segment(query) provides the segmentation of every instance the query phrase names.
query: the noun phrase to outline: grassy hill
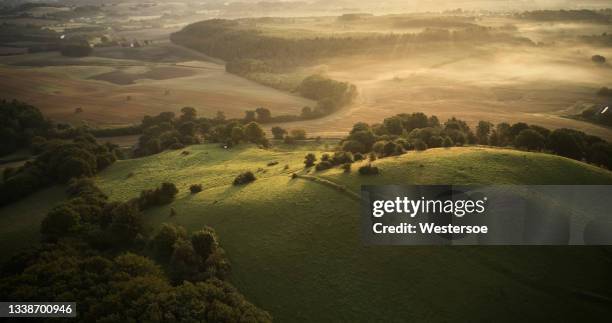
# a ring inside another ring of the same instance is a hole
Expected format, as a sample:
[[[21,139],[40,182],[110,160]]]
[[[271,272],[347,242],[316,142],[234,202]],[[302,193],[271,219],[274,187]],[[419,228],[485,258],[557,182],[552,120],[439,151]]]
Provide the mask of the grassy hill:
[[[262,150],[246,145],[227,151],[214,144],[188,147],[189,155],[174,151],[139,159],[120,161],[99,175],[98,184],[114,199],[127,199],[164,181],[173,181],[181,191],[172,205],[148,211],[145,218],[152,229],[164,222],[176,222],[194,231],[207,224],[215,228],[234,265],[232,281],[253,302],[272,313],[278,321],[479,321],[508,320],[517,315],[530,320],[593,320],[612,313],[606,302],[595,302],[592,295],[609,295],[612,285],[609,275],[611,267],[610,249],[594,247],[363,247],[359,237],[359,204],[351,195],[317,181],[289,178],[292,172],[303,172],[303,155],[315,147],[293,150]],[[471,147],[467,148],[437,149],[380,160],[374,163],[382,169],[382,176],[364,178],[354,173],[345,174],[339,169],[309,174],[355,193],[361,184],[475,184],[612,184],[612,173],[589,165],[555,156],[496,149]],[[259,180],[244,187],[233,187],[231,183],[236,174],[246,170],[254,171]],[[189,195],[188,186],[197,183],[204,184],[204,191],[196,195]],[[170,207],[174,207],[179,215],[169,218]],[[274,166],[266,166],[271,162],[279,162]]]

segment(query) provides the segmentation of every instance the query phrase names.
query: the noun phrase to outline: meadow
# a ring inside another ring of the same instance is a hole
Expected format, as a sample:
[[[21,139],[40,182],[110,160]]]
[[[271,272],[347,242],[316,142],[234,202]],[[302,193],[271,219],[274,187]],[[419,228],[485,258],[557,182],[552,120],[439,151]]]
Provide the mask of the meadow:
[[[365,247],[359,240],[359,204],[349,192],[358,193],[363,184],[612,184],[612,172],[553,155],[480,147],[433,149],[378,160],[373,163],[381,169],[381,176],[366,177],[336,169],[320,172],[304,170],[303,159],[307,152],[323,153],[327,143],[310,142],[305,147],[281,145],[267,151],[245,144],[229,150],[214,144],[190,146],[183,151],[170,151],[142,158],[119,161],[96,177],[97,184],[114,200],[124,200],[138,196],[139,192],[163,181],[175,182],[179,192],[174,203],[147,211],[144,219],[151,233],[162,223],[174,222],[194,231],[207,225],[216,229],[233,265],[232,281],[252,302],[271,313],[278,321],[394,321],[401,319],[444,321],[453,319],[485,321],[511,316],[520,307],[525,319],[594,319],[611,313],[605,304],[595,302],[588,295],[608,297],[609,250],[598,247],[486,247]],[[45,211],[59,199],[61,188],[57,187],[36,194],[27,199],[0,210],[3,227],[6,232],[3,254],[35,243],[38,232],[36,223]],[[28,223],[15,228],[9,225],[35,200],[41,216],[29,217]],[[258,179],[250,185],[237,187],[231,184],[237,173],[252,170]],[[344,191],[304,178],[291,179],[291,173],[307,175],[343,187]],[[189,194],[190,184],[202,184],[205,190],[195,195]],[[565,210],[580,207],[575,205],[564,205]],[[177,214],[171,217],[171,207]]]

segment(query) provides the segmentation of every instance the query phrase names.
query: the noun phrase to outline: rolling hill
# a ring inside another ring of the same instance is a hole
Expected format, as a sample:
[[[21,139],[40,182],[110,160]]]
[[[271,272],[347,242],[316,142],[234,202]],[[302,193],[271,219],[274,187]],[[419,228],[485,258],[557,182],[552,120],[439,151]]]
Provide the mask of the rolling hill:
[[[391,321],[395,320],[468,321],[498,320],[519,313],[530,319],[596,318],[610,313],[609,308],[580,297],[584,294],[606,294],[612,285],[604,286],[599,282],[609,281],[610,257],[597,248],[547,247],[363,247],[359,238],[359,204],[350,195],[318,182],[289,178],[292,172],[303,172],[303,160],[306,150],[263,150],[246,146],[227,151],[211,144],[188,147],[189,156],[176,151],[136,160],[121,161],[99,176],[98,184],[113,198],[122,199],[137,195],[140,190],[164,181],[174,181],[181,191],[174,204],[147,212],[146,217],[152,228],[164,222],[175,222],[194,230],[208,224],[217,230],[234,266],[232,280],[249,299],[270,312],[279,321]],[[345,174],[339,169],[311,174],[357,193],[361,184],[404,183],[433,184],[612,184],[612,173],[585,164],[555,156],[497,149],[471,148],[436,149],[376,161],[382,172],[382,176],[365,178],[355,173]],[[245,187],[235,187],[230,184],[235,175],[246,170],[254,171],[259,180]],[[187,187],[202,182],[205,191],[190,196]],[[169,218],[169,207],[176,208],[177,216]],[[370,295],[387,295],[387,299],[373,299]],[[268,168],[268,162],[279,162]]]
[[[183,151],[170,151],[144,158],[119,161],[97,177],[98,184],[112,199],[123,200],[137,196],[141,190],[154,187],[165,181],[175,182],[180,191],[173,204],[147,211],[144,216],[151,232],[163,222],[175,222],[195,231],[208,224],[216,229],[233,265],[232,281],[247,298],[272,314],[277,321],[408,321],[508,321],[520,314],[523,320],[594,321],[610,315],[611,266],[611,250],[597,247],[368,247],[361,244],[359,233],[359,204],[352,195],[365,184],[612,184],[612,173],[583,163],[551,155],[478,147],[435,149],[375,161],[382,172],[380,176],[360,177],[355,170],[348,175],[339,169],[307,174],[308,178],[291,179],[293,171],[306,176],[303,166],[304,154],[313,151],[320,157],[325,146],[312,143],[305,147],[264,150],[246,145],[227,150],[212,144],[192,146]],[[254,183],[241,187],[230,185],[235,176],[245,170],[252,170],[258,178]],[[190,184],[203,184],[204,191],[196,195],[188,194]],[[0,215],[18,213],[19,204],[0,210]],[[7,228],[13,220],[1,215],[2,228]],[[177,215],[170,218],[170,208],[175,208]],[[25,234],[37,226],[23,228]],[[37,197],[44,204],[47,198]]]

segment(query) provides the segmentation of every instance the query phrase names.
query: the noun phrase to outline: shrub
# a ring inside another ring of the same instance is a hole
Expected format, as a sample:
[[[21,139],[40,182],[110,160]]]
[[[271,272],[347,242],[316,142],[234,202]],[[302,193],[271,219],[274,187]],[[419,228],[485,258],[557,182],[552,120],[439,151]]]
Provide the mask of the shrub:
[[[353,155],[354,161],[360,161],[365,159],[364,155],[361,153],[356,153]]]
[[[343,169],[345,173],[349,173],[351,172],[351,168],[352,164],[350,163],[346,163],[342,165],[342,169]]]
[[[310,153],[305,156],[305,162],[304,160],[305,167],[309,168],[310,167],[314,166],[314,165],[316,161],[317,160],[315,155],[312,153]]]
[[[317,164],[315,168],[317,172],[318,171],[321,171],[329,169],[333,167],[333,164],[329,161],[325,160],[327,161],[322,161]]]
[[[175,185],[176,184],[165,182],[158,188],[154,190],[143,190],[138,200],[138,203],[140,207],[140,210],[144,210],[150,207],[155,206],[159,206],[168,204],[172,202],[178,192],[178,190]]]
[[[234,179],[233,184],[234,185],[236,186],[241,185],[245,185],[252,182],[256,180],[256,178],[254,174],[250,171],[247,171],[240,174]]]
[[[358,171],[360,175],[377,175],[380,173],[378,167],[374,166],[370,165],[372,164],[366,164],[368,165],[361,166]]]
[[[593,57],[592,55],[592,60],[594,63],[601,64],[605,64],[606,62],[606,58],[604,56],[600,55],[594,55]]]
[[[354,161],[352,153],[343,151],[339,151],[334,153],[334,155],[331,160],[334,165],[338,165],[347,163],[351,163]]]
[[[203,186],[200,184],[194,184],[190,186],[190,190],[191,194],[196,194],[202,191],[203,190]]]

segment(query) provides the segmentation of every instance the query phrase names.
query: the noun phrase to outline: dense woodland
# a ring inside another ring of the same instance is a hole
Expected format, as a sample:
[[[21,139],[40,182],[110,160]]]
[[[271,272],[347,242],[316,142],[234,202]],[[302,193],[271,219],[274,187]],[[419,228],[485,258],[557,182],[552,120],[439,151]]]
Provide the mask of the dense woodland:
[[[69,198],[52,209],[42,221],[43,244],[36,249],[18,254],[2,265],[1,300],[40,301],[78,301],[78,317],[81,322],[163,322],[170,321],[193,322],[270,322],[271,316],[248,302],[235,288],[224,281],[229,275],[230,265],[214,230],[208,227],[189,235],[183,227],[165,223],[152,237],[144,228],[142,211],[155,206],[171,203],[178,191],[172,183],[164,183],[157,189],[143,191],[140,197],[124,202],[111,202],[95,185],[91,179],[73,178],[67,187]]]
[[[251,59],[263,61],[274,71],[310,63],[322,58],[360,53],[385,53],[392,47],[395,53],[410,49],[417,44],[436,42],[444,43],[461,42],[483,43],[488,42],[505,42],[531,44],[528,39],[515,37],[495,30],[491,28],[479,26],[457,30],[439,29],[428,29],[419,33],[393,34],[370,34],[359,36],[322,36],[311,38],[295,38],[270,36],[255,28],[251,20],[227,20],[215,19],[196,23],[188,26],[171,36],[173,42],[202,52],[208,55],[222,59],[228,62],[243,59]]]
[[[15,101],[2,101],[0,109],[2,127],[0,131],[3,135],[1,150],[2,154],[6,155],[21,149],[29,150],[35,157],[18,168],[4,168],[0,185],[0,206],[5,205],[22,198],[42,188],[58,183],[65,183],[76,177],[89,177],[112,164],[122,155],[117,146],[110,144],[101,144],[84,128],[74,128],[67,125],[55,124],[45,119],[37,108]]]

